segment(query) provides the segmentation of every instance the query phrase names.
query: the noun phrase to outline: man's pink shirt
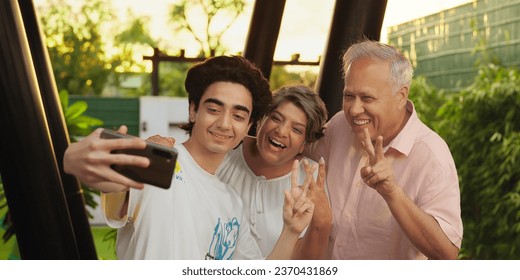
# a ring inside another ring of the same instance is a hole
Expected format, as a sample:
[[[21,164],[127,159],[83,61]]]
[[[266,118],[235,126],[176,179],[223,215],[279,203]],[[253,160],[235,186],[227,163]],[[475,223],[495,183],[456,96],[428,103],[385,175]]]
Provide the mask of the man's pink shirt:
[[[328,166],[327,180],[334,222],[330,238],[329,249],[332,259],[425,259],[426,257],[416,249],[400,228],[381,195],[364,183],[360,175],[360,169],[366,165],[366,157],[342,110],[336,114],[329,122],[323,139],[310,151],[313,158],[324,157]],[[406,109],[413,113],[402,131],[383,149],[386,153],[390,148],[393,159],[394,177],[397,183],[414,203],[425,212],[435,218],[446,235],[457,247],[461,246],[463,229],[460,206],[460,193],[456,168],[450,151],[444,140],[420,121],[412,104],[409,100]]]

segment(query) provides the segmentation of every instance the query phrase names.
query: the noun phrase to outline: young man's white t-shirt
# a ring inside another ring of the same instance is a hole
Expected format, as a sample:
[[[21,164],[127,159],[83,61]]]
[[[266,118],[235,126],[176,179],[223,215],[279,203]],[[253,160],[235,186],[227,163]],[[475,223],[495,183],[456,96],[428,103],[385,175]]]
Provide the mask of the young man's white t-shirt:
[[[131,189],[127,216],[122,219],[117,218],[114,212],[121,200],[122,195],[102,195],[102,205],[108,225],[112,227],[119,228],[116,248],[118,259],[187,259],[191,260],[204,259],[263,259],[255,240],[250,236],[249,224],[242,206],[241,200],[231,187],[221,182],[217,176],[207,173],[198,165],[183,145],[175,145],[179,153],[174,178],[169,189],[163,189],[148,185],[142,190]]]
[[[249,214],[249,219],[251,234],[255,239],[265,259],[273,249],[280,235],[283,225],[284,190],[290,190],[291,184],[291,173],[276,178],[268,179],[263,176],[257,176],[248,166],[243,155],[243,145],[241,144],[235,149],[229,152],[224,160],[216,172],[217,176],[224,182],[233,188],[241,198],[244,208]],[[301,186],[305,179],[305,171],[302,162],[300,162],[299,171],[299,180],[298,184]],[[313,161],[308,159],[311,164],[317,164]],[[317,175],[317,170],[314,175],[315,179]],[[304,235],[305,231],[301,234]]]

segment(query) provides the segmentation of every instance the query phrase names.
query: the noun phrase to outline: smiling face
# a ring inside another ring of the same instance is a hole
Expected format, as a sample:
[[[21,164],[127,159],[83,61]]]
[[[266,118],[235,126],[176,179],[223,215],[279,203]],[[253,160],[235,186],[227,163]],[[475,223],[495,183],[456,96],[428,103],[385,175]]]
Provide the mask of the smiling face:
[[[268,163],[272,165],[291,164],[293,160],[298,154],[302,152],[304,148],[307,122],[307,117],[303,110],[290,102],[287,101],[282,103],[267,116],[260,124],[257,135],[257,144],[261,157]]]
[[[201,98],[197,111],[196,112],[194,104],[190,104],[190,121],[194,122],[189,144],[193,149],[191,153],[201,156],[217,154],[223,157],[228,152],[239,144],[246,135],[251,125],[250,118],[252,111],[252,98],[251,94],[243,85],[229,82],[215,82],[208,87]]]
[[[382,134],[385,146],[396,137],[399,132],[406,117],[406,111],[404,107],[406,103],[408,92],[406,87],[401,88],[395,95],[392,90],[394,87],[390,75],[390,66],[389,62],[379,60],[370,58],[362,58],[353,62],[346,71],[344,78],[345,82],[343,102],[343,107],[345,115],[354,132],[362,139],[363,135],[363,129],[368,128],[372,141],[378,136]]]

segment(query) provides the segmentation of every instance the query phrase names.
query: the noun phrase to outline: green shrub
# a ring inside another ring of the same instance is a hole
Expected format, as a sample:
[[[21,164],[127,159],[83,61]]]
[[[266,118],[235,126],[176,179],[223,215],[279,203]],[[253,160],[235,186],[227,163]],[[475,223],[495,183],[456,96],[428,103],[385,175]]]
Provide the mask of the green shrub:
[[[413,102],[419,118],[430,128],[435,129],[435,125],[439,122],[439,117],[437,114],[438,109],[446,102],[446,95],[444,91],[436,88],[428,83],[425,77],[419,76],[412,80],[411,86],[410,88],[409,99]]]
[[[452,96],[439,111],[440,121],[437,126],[441,134],[449,144],[456,163],[461,184],[461,199],[464,233],[462,257],[472,259],[520,259],[520,197],[520,118],[520,74],[517,69],[501,67],[493,63],[481,68],[473,84],[458,94]]]
[[[461,92],[447,95],[431,86],[421,77],[415,78],[411,85],[410,98],[414,103],[420,117],[425,123],[440,134],[448,144],[457,166],[461,191],[461,205],[464,230],[462,249],[459,257],[466,259],[520,259],[520,195],[520,111],[520,74],[517,68],[505,68],[492,63],[481,67],[473,83]]]

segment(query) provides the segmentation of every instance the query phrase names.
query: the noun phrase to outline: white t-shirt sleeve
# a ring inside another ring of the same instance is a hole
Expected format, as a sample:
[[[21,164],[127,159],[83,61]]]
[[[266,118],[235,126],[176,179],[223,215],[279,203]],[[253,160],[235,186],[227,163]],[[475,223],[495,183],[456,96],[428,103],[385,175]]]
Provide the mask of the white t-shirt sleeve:
[[[126,197],[129,192],[121,192],[117,193],[101,193],[100,197],[101,201],[101,207],[103,216],[108,226],[115,228],[119,228],[123,227],[126,223],[128,218],[128,203],[125,203]],[[123,217],[119,216],[122,210],[126,213]],[[123,207],[126,207],[126,211],[123,210]]]

